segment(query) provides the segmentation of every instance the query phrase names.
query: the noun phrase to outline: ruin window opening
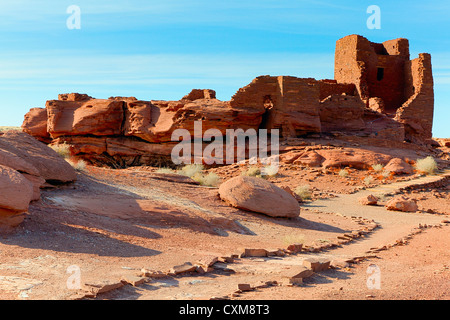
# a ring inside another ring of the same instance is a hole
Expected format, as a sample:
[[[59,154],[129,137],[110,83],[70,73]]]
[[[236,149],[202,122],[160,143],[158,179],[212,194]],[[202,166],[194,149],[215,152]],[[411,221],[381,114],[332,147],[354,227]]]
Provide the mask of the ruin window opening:
[[[384,77],[384,68],[378,68],[377,71],[377,79],[378,81],[382,81]]]
[[[267,129],[268,124],[270,116],[270,111],[274,106],[273,100],[272,99],[270,95],[266,95],[263,99],[263,103],[265,111],[263,115],[262,114],[262,119],[259,129]]]

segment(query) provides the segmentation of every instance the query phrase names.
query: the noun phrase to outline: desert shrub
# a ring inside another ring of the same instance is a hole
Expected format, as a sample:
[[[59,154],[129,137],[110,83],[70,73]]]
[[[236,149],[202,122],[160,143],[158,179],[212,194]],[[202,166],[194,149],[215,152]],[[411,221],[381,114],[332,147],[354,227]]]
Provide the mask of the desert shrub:
[[[266,165],[261,172],[261,175],[264,176],[272,178],[277,176],[278,174],[279,169],[277,166],[271,165]]]
[[[392,176],[392,172],[387,170],[383,170],[381,173],[382,177],[384,178],[388,178]]]
[[[215,187],[219,185],[221,180],[219,176],[215,173],[211,172],[206,175],[199,173],[198,173],[191,178],[196,181],[200,184],[204,186],[208,186]]]
[[[303,244],[305,241],[305,236],[302,234],[293,234],[289,235],[285,235],[283,238],[283,244],[287,246],[293,244]]]
[[[76,171],[81,172],[85,170],[86,170],[87,164],[84,160],[75,160],[67,158],[65,159]]]
[[[383,169],[385,167],[381,164],[376,164],[372,166],[372,169],[376,172],[381,172]]]
[[[197,182],[201,185],[206,186],[210,186],[215,187],[219,185],[221,180],[219,176],[215,173],[211,172],[206,174],[204,173],[205,167],[201,164],[191,164],[186,166],[176,171],[170,171],[171,169],[166,168],[162,168],[156,171],[162,171],[162,173],[174,173],[183,175],[189,177]]]
[[[434,174],[438,169],[437,163],[436,162],[434,158],[430,156],[427,157],[423,159],[418,159],[416,162],[415,167],[418,172],[426,174]]]
[[[204,166],[201,164],[190,164],[185,166],[179,170],[178,171],[179,174],[187,176],[192,178],[203,171],[204,170]]]
[[[51,148],[59,154],[62,158],[67,159],[69,158],[71,154],[70,149],[70,145],[64,142],[65,143],[61,144],[50,145],[50,149]]]
[[[261,170],[257,167],[251,167],[242,173],[242,175],[246,176],[261,177]]]
[[[307,185],[303,185],[301,186],[297,186],[294,191],[295,194],[299,196],[302,200],[307,200],[311,199],[312,195],[310,188],[311,187]]]
[[[345,169],[341,169],[338,174],[339,174],[339,176],[343,177],[347,177],[349,174],[349,172]]]
[[[155,171],[156,173],[171,174],[176,174],[176,171],[172,169],[164,167],[162,168],[160,168]]]
[[[373,182],[374,184],[374,178],[372,176],[368,176],[363,179],[365,180],[363,180],[365,185],[368,186],[372,184]]]
[[[7,126],[0,126],[0,132],[15,131],[22,131],[22,128],[21,127]]]

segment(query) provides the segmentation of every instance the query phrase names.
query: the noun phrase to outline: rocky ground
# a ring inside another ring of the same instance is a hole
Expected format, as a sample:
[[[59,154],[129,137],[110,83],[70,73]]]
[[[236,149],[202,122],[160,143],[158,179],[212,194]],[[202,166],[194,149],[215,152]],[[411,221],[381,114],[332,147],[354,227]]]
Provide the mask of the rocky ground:
[[[0,239],[0,299],[210,299],[214,297],[235,299],[449,299],[450,285],[447,245],[449,241],[449,197],[448,170],[432,177],[414,173],[375,180],[368,186],[363,177],[376,174],[372,170],[347,168],[349,174],[343,177],[337,169],[320,169],[284,163],[278,176],[268,180],[275,184],[292,189],[299,185],[309,185],[313,191],[312,199],[301,202],[301,212],[298,218],[274,218],[233,208],[219,198],[217,188],[195,185],[183,177],[163,176],[155,174],[157,168],[143,167],[118,170],[90,166],[79,174],[75,183],[42,190],[41,199],[32,203],[24,223]],[[289,281],[308,258],[325,259],[332,263],[332,268],[317,272],[294,285]],[[398,194],[417,200],[418,210],[414,213],[387,211],[383,204]],[[250,167],[244,164],[210,169],[224,180],[239,175]],[[380,272],[381,289],[367,288],[368,267],[375,264]],[[362,206],[357,199],[368,194],[375,194],[379,199],[377,206]],[[68,287],[75,270],[79,271],[81,288]],[[199,270],[199,261],[212,266]],[[243,249],[254,249],[246,256],[241,256]],[[248,290],[237,290],[243,284],[250,286]],[[302,244],[297,251],[293,244]]]

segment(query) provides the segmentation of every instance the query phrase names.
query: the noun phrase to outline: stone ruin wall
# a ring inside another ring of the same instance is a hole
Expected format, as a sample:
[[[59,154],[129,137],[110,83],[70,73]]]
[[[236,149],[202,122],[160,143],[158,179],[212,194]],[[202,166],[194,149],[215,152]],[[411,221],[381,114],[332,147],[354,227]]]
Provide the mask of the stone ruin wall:
[[[405,140],[416,143],[422,143],[432,137],[432,128],[434,104],[433,79],[432,73],[431,58],[430,54],[420,54],[418,59],[410,60],[408,40],[403,38],[386,41],[382,43],[374,43],[361,36],[351,35],[337,41],[335,55],[335,79],[340,83],[354,83],[361,98],[367,106],[389,116],[404,125]]]

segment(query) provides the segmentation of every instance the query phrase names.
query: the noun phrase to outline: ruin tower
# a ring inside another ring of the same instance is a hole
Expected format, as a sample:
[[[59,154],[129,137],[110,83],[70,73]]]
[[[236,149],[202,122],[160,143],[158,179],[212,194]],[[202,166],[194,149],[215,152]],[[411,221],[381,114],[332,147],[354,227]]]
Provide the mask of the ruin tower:
[[[413,142],[423,142],[432,137],[432,128],[434,104],[434,96],[431,58],[430,54],[420,54],[418,59],[410,60],[409,43],[407,39],[401,38],[380,43],[374,43],[359,35],[349,35],[337,41],[335,55],[335,79],[340,83],[351,83],[355,84],[360,97],[368,107],[376,108],[376,110],[392,117],[404,125],[405,129],[405,140]]]

